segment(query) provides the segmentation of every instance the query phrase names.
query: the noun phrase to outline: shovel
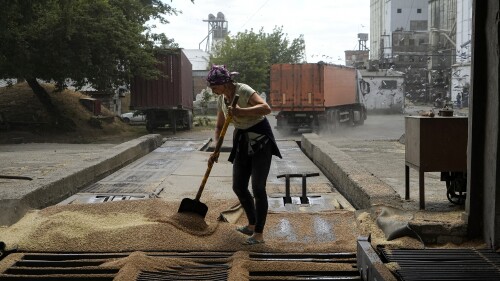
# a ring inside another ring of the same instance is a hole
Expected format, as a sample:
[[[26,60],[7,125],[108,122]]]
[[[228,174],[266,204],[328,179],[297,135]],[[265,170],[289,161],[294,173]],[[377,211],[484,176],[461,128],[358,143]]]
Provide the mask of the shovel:
[[[199,215],[203,218],[205,217],[208,210],[208,207],[203,203],[199,201],[204,188],[211,171],[213,163],[209,163],[201,184],[197,193],[195,199],[185,198],[182,200],[179,208],[178,213],[193,213]],[[224,124],[219,136],[218,141],[214,150],[214,154],[218,154],[222,145],[225,134],[227,130],[228,126],[232,119],[232,116],[227,116]],[[230,106],[235,107],[239,98],[239,95],[235,95]]]

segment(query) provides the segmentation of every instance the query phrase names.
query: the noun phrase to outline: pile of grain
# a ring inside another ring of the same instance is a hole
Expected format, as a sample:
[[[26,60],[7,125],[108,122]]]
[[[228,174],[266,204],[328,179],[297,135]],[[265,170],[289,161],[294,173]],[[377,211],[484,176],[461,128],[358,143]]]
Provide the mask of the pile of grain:
[[[4,241],[8,248],[17,247],[22,252],[133,252],[127,258],[110,260],[100,266],[120,269],[115,279],[120,281],[135,280],[141,271],[155,272],[173,269],[177,267],[198,265],[199,260],[195,261],[181,257],[177,258],[156,256],[148,256],[145,252],[167,251],[172,252],[236,252],[226,263],[230,267],[228,280],[248,280],[250,271],[303,271],[307,270],[326,271],[342,270],[347,271],[357,271],[349,264],[283,261],[261,262],[249,259],[248,252],[286,252],[290,253],[313,252],[356,252],[356,238],[361,235],[372,235],[372,246],[382,245],[388,248],[422,248],[421,243],[413,238],[405,237],[386,242],[383,232],[377,227],[374,216],[367,211],[359,211],[355,213],[346,210],[312,213],[272,213],[268,215],[265,232],[266,243],[252,246],[241,245],[247,236],[235,231],[235,225],[217,220],[220,213],[234,206],[234,201],[210,200],[208,204],[209,212],[205,218],[190,213],[178,213],[179,202],[170,202],[159,199],[126,201],[95,204],[55,206],[30,213],[15,225],[0,230],[0,241]],[[241,225],[247,223],[244,214],[236,223]],[[390,265],[389,269],[394,270],[394,265]]]
[[[266,243],[252,246],[242,245],[247,237],[235,230],[236,225],[218,221],[219,213],[233,206],[234,202],[216,201],[208,203],[209,212],[203,221],[198,215],[178,214],[179,202],[170,202],[157,199],[149,200],[125,201],[94,204],[55,206],[31,213],[13,226],[0,230],[0,241],[4,241],[8,248],[17,246],[20,251],[47,252],[123,252],[146,251],[244,251],[289,252],[312,252],[355,251],[357,234],[353,213],[345,211],[310,214],[269,214],[264,232]],[[237,223],[246,224],[246,217],[242,216]],[[323,234],[332,236],[328,239],[323,239]],[[289,232],[281,231],[288,227]]]
[[[161,218],[157,220],[160,222],[169,223],[177,228],[181,231],[192,235],[199,236],[207,236],[213,234],[217,228],[218,223],[211,224],[209,225],[205,222],[204,218],[197,214],[191,213],[175,213],[166,219]]]

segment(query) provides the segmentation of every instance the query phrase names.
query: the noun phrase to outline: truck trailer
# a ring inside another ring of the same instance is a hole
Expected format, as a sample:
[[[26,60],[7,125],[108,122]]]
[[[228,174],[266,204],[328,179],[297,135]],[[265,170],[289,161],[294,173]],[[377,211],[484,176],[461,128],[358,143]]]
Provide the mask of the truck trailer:
[[[276,129],[286,132],[298,131],[304,129],[314,131],[333,131],[342,125],[362,125],[367,117],[366,108],[362,98],[369,90],[369,85],[363,80],[359,71],[354,68],[322,63],[305,63],[303,64],[276,64],[271,66],[270,79],[270,103],[273,111],[277,112],[276,116],[277,122]]]
[[[155,56],[158,61],[157,68],[160,72],[159,78],[153,79],[147,79],[137,76],[132,79],[130,87],[131,95],[131,109],[143,112],[146,116],[146,128],[151,134],[156,128],[168,126],[175,132],[179,128],[191,130],[193,122],[193,93],[192,66],[182,49],[170,49],[168,50],[163,50]]]

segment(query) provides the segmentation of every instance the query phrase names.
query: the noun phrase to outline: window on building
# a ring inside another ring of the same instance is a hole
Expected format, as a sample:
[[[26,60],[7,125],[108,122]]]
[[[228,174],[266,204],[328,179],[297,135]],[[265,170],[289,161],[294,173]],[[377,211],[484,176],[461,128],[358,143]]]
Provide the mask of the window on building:
[[[419,45],[421,45],[425,44],[425,40],[422,38],[420,38],[419,41]]]
[[[392,42],[393,46],[398,46],[400,45],[400,41],[403,40],[397,36],[393,35],[392,39],[393,43]]]
[[[409,46],[414,46],[415,44],[415,40],[413,39],[409,39]]]
[[[393,89],[397,89],[397,81],[395,80],[382,80],[381,89],[387,89],[391,90]]]
[[[402,13],[402,9],[400,8],[398,8],[397,11],[397,13]]]
[[[417,9],[417,13],[419,14],[422,13],[422,9]]]

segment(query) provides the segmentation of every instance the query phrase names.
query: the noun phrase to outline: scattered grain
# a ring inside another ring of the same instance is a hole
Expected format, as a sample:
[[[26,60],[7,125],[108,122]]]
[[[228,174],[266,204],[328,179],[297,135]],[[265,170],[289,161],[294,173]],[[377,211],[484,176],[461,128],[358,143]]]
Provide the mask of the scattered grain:
[[[2,273],[12,266],[20,260],[22,259],[23,255],[24,254],[14,253],[13,253],[4,258],[0,264],[0,273]]]
[[[386,263],[385,265],[390,271],[395,272],[395,271],[400,269],[400,267],[398,263],[396,262],[388,262],[390,263]]]
[[[399,270],[399,266],[396,262],[392,262],[384,264],[380,263],[375,263],[374,266],[376,270],[380,273],[383,280],[388,281],[395,281],[399,280],[395,277],[394,273],[398,268]]]
[[[231,267],[228,274],[228,280],[230,281],[234,281],[249,280],[249,269],[248,271],[249,263],[249,256],[248,252],[240,251],[233,254],[230,265],[231,265]]]
[[[177,267],[199,265],[196,263],[187,259],[164,257],[151,257],[142,252],[135,252],[126,257],[108,262],[101,265],[103,267],[120,269],[117,275],[114,279],[114,281],[129,281],[136,280],[140,272],[143,271],[155,272],[165,270],[173,270]]]

